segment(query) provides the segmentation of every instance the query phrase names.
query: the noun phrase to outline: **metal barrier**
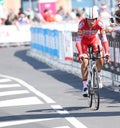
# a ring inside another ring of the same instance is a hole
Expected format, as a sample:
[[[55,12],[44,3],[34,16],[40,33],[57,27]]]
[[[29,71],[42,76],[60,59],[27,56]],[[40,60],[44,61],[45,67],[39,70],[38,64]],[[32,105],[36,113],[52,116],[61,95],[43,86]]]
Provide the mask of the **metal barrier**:
[[[70,72],[77,72],[78,75],[80,73],[80,69],[78,72],[78,70],[80,67],[80,65],[77,60],[77,50],[75,46],[76,31],[72,32],[72,31],[51,29],[49,28],[34,26],[32,27],[31,28],[31,50],[37,52],[33,55],[37,54],[37,58],[39,56],[43,61],[45,60],[49,64],[58,66],[63,69],[64,69],[65,66]],[[115,84],[114,81],[120,82],[120,42],[120,38],[118,33],[115,37],[115,38],[108,34],[107,37],[108,39],[110,44],[110,48],[111,62],[108,66],[108,64],[104,65],[103,70],[103,75],[111,79],[113,85]],[[60,64],[64,65],[60,67]],[[74,71],[73,69],[74,67]],[[70,61],[67,61],[68,60]]]

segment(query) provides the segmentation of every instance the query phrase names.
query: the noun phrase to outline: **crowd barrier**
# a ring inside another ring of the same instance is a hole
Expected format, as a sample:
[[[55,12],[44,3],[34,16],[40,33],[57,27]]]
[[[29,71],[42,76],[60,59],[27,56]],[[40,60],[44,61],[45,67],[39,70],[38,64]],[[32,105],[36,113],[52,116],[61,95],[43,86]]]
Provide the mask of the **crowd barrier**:
[[[39,25],[34,25],[30,26],[30,25],[19,26],[11,25],[7,26],[5,25],[1,25],[0,32],[0,47],[2,46],[6,46],[17,45],[22,42],[22,45],[30,45],[31,47],[31,51],[32,55],[41,59],[49,64],[56,66],[59,66],[59,68],[69,71],[69,72],[80,74],[80,66],[82,66],[78,63],[77,56],[78,56],[76,47],[75,46],[75,40],[77,32],[78,26],[78,22],[68,22],[66,23],[52,23]],[[112,84],[114,84],[114,81],[120,82],[120,38],[119,34],[117,34],[113,36],[107,33],[107,37],[109,41],[110,46],[110,50],[111,60],[110,64],[105,64],[102,71],[102,75],[107,77],[111,79],[112,80]]]
[[[77,32],[77,27],[78,23],[72,22],[71,23],[63,24],[62,23],[56,24],[58,23],[44,25],[38,26],[32,26],[31,29],[31,48],[33,51],[37,51],[39,57],[40,56],[42,55],[42,58],[46,58],[47,55],[47,57],[49,56],[52,61],[54,58],[57,63],[59,66],[59,62],[61,62],[65,65],[68,65],[72,67],[76,67],[76,71],[80,68],[80,64],[78,64],[77,57],[77,51],[75,45],[75,39]],[[120,81],[120,40],[119,34],[115,34],[117,35],[115,37],[111,36],[113,35],[107,34],[107,37],[109,41],[110,45],[110,50],[111,60],[110,64],[105,64],[102,71],[103,75],[110,78],[113,82],[116,81]],[[69,69],[72,70],[72,69],[73,68]],[[44,57],[43,56],[44,54]]]
[[[31,36],[30,27],[32,26],[28,25],[17,26],[13,25],[1,25],[0,28],[0,46],[8,46],[13,44],[16,45],[21,42],[21,43],[25,44],[29,44],[31,40]]]

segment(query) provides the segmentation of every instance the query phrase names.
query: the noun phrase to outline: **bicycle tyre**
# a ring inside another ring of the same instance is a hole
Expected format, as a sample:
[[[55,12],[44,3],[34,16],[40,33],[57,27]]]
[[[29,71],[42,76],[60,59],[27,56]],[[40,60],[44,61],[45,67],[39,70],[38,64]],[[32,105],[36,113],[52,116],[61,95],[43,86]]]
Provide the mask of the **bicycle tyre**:
[[[94,105],[96,111],[97,110],[99,109],[100,101],[100,91],[99,86],[98,73],[96,68],[94,68],[93,73],[93,91],[94,89],[93,94],[93,100],[95,107]]]
[[[88,106],[91,107],[92,107],[93,95],[91,93],[91,85],[88,85]]]
[[[91,86],[91,80],[89,80],[88,83],[88,106],[91,107],[92,107],[93,96],[91,92],[92,87]],[[91,71],[89,75],[91,76],[90,78],[92,78],[92,72],[91,74]]]

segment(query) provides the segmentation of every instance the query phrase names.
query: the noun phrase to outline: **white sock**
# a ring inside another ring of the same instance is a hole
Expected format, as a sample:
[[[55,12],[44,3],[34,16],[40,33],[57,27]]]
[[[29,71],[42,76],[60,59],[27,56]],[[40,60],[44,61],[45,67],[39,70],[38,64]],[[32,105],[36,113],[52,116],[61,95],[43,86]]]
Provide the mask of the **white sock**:
[[[98,72],[98,77],[101,77],[101,72]]]
[[[86,88],[87,88],[87,81],[83,81],[83,87]]]

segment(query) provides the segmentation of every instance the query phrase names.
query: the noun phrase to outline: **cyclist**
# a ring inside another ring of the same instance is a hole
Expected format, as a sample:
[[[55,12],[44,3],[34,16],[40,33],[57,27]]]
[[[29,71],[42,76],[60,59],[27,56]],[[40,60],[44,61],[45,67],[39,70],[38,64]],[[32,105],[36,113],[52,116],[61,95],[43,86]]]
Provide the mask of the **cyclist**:
[[[87,97],[88,90],[87,85],[87,77],[88,73],[87,69],[88,61],[87,59],[84,59],[84,57],[87,57],[88,50],[88,46],[92,45],[95,52],[96,51],[98,50],[98,44],[100,48],[100,56],[102,56],[104,52],[104,56],[109,56],[109,44],[106,36],[105,29],[103,22],[99,19],[98,18],[98,13],[96,8],[92,7],[87,10],[86,9],[86,14],[84,19],[80,20],[78,27],[77,37],[76,38],[76,47],[78,51],[79,56],[78,58],[81,64],[81,70],[83,85],[83,96],[86,97]],[[97,60],[97,64],[98,74],[100,78],[100,73],[104,62],[104,58],[103,60],[102,58]],[[99,85],[102,86],[102,84]],[[99,36],[100,34],[100,38]],[[109,62],[109,59],[108,60]]]

